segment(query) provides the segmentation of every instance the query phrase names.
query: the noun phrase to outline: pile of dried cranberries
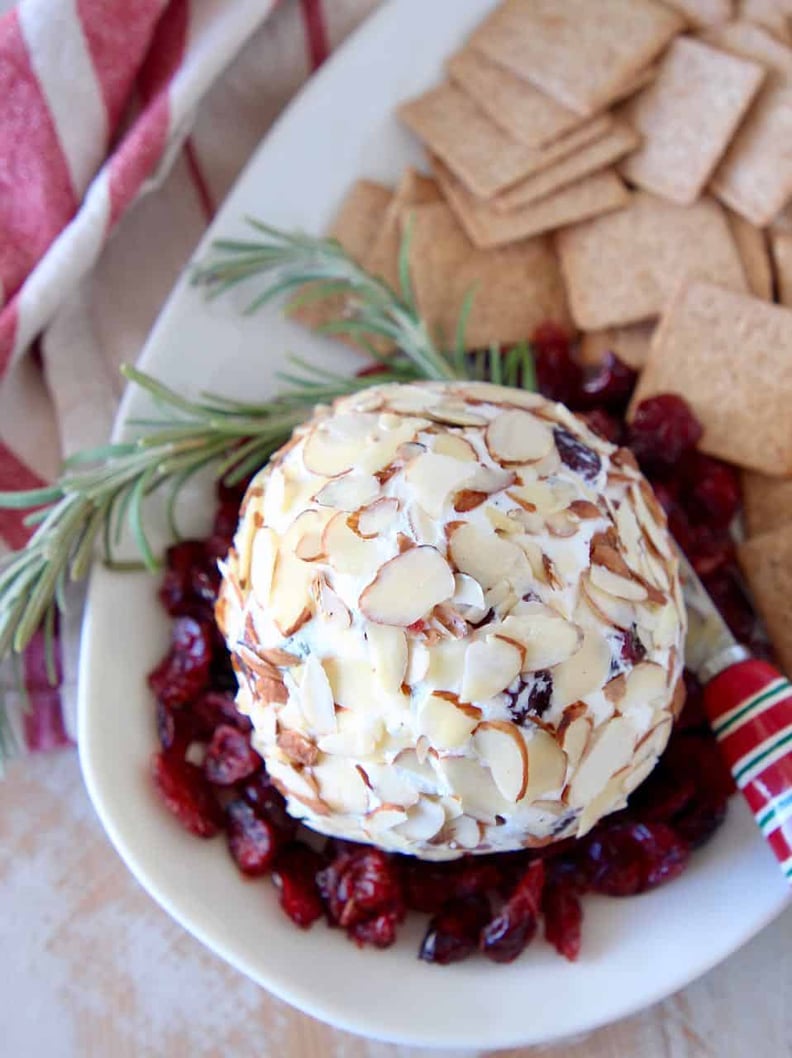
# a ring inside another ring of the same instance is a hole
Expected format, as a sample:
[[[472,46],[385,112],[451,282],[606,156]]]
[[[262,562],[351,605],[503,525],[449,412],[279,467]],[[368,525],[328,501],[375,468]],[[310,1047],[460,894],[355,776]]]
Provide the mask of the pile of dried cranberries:
[[[581,945],[582,895],[588,891],[617,897],[640,893],[675,878],[685,869],[692,851],[708,840],[722,822],[733,785],[705,720],[698,681],[686,673],[688,700],[664,755],[650,777],[632,795],[628,808],[608,817],[583,839],[564,841],[541,850],[472,857],[446,863],[431,863],[313,834],[291,818],[249,740],[250,724],[233,707],[236,683],[226,649],[212,618],[219,581],[217,559],[225,554],[235,531],[242,492],[221,486],[213,531],[208,539],[183,541],[170,549],[159,599],[173,619],[170,650],[148,677],[156,699],[160,748],[153,763],[153,783],[164,804],[189,831],[206,839],[222,831],[238,870],[251,879],[269,874],[278,889],[284,912],[304,929],[322,917],[360,944],[391,946],[408,909],[431,915],[419,954],[423,960],[443,964],[458,961],[478,951],[497,963],[512,961],[527,947],[543,922],[544,936],[564,957],[575,960]],[[670,394],[643,401],[629,425],[623,418],[636,375],[612,354],[594,369],[582,368],[565,333],[548,323],[534,335],[538,389],[583,415],[595,430],[634,451],[667,513],[671,528],[736,635],[759,651],[764,647],[758,623],[740,583],[729,527],[740,506],[739,481],[732,467],[695,451],[702,429],[683,400]]]

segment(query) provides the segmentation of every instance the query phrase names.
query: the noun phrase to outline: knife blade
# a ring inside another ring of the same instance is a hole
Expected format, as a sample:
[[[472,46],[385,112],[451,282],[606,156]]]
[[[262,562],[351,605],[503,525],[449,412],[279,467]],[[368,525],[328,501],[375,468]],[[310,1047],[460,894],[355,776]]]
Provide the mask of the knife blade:
[[[738,643],[687,559],[677,547],[679,573],[688,619],[685,653],[686,665],[695,672],[704,685],[731,665],[751,657],[750,652]]]

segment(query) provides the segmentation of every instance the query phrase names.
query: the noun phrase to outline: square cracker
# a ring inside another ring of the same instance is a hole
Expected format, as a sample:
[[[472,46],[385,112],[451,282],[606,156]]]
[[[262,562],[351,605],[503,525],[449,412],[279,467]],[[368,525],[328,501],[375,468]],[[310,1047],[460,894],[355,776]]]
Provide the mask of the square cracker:
[[[792,26],[789,21],[792,10],[787,0],[737,0],[738,11],[741,18],[746,19],[763,27],[778,40],[786,44],[792,44]]]
[[[652,335],[655,323],[640,323],[622,327],[607,328],[599,331],[592,331],[582,334],[580,340],[580,359],[585,364],[595,364],[600,362],[607,351],[612,352],[627,365],[638,371],[642,369],[647,359]]]
[[[610,165],[640,146],[641,138],[630,126],[623,122],[614,122],[610,130],[601,137],[558,162],[524,179],[491,200],[496,209],[509,211],[536,201]]]
[[[733,0],[662,0],[665,4],[677,10],[688,21],[691,26],[698,28],[718,24],[730,20],[733,14]]]
[[[742,263],[749,291],[756,296],[768,301],[773,301],[773,277],[767,237],[765,231],[755,226],[736,213],[726,209],[727,220]]]
[[[446,64],[447,75],[461,89],[498,125],[515,140],[533,148],[543,147],[592,120],[562,105],[527,82],[472,48],[466,47],[451,57]],[[603,114],[599,120],[606,125],[610,123],[610,119]]]
[[[743,506],[747,533],[751,537],[770,531],[785,525],[792,525],[792,478],[773,477],[753,471],[743,471],[742,479]]]
[[[475,289],[473,304],[466,328],[466,348],[473,349],[528,339],[539,324],[549,319],[567,327],[569,320],[563,283],[550,239],[543,237],[526,240],[499,249],[481,250],[474,247],[445,202],[417,206],[413,212],[410,252],[411,275],[421,315],[446,347],[453,344],[459,317],[466,295]]]
[[[682,19],[673,11],[649,0],[511,0],[505,0],[471,36],[472,46],[568,107],[582,114],[593,114],[613,101],[633,77],[650,64],[682,26]]]
[[[349,256],[359,264],[363,264],[375,241],[393,197],[393,190],[372,180],[360,179],[355,182],[345,196],[327,234],[337,239]],[[290,313],[292,318],[309,327],[316,328],[343,315],[345,300],[343,295],[337,294],[318,301],[310,302],[300,306]]]
[[[792,526],[786,526],[752,539],[741,545],[738,550],[738,557],[758,610],[763,619],[782,668],[788,675],[792,674]]]
[[[621,207],[628,201],[629,195],[619,178],[610,170],[593,174],[535,202],[507,212],[500,210],[489,202],[477,198],[468,191],[440,161],[432,159],[433,168],[444,195],[474,244],[481,249],[506,245],[515,241],[554,230],[565,225]]]
[[[436,181],[412,168],[408,168],[403,175],[387,208],[378,232],[362,263],[369,272],[382,278],[394,290],[400,290],[399,261],[402,239],[402,218],[409,215],[414,206],[438,200],[442,197]]]
[[[792,233],[788,232],[771,230],[770,237],[775,277],[775,282],[778,301],[782,304],[792,308]]]
[[[452,84],[444,84],[399,106],[398,116],[425,144],[431,152],[437,155],[474,194],[487,199],[530,174],[536,172],[573,152],[606,129],[610,119],[604,117],[585,123],[543,148],[530,148],[518,142],[500,128],[468,95]]]
[[[573,316],[580,329],[591,330],[634,323],[658,317],[680,280],[687,276],[709,279],[741,291],[747,289],[742,265],[722,208],[712,199],[702,199],[690,207],[682,207],[642,191],[634,193],[625,209],[568,228],[558,234],[557,243]]]
[[[628,102],[623,109],[623,115],[643,136],[643,144],[621,164],[621,172],[633,183],[682,205],[691,204],[697,199],[727,147],[763,80],[765,70],[758,64],[716,49],[692,38],[680,37],[673,42],[661,61],[657,75],[651,85]]]
[[[783,78],[792,75],[792,50],[772,36],[768,31],[752,22],[741,19],[708,29],[703,38],[714,45],[735,55],[758,62]]]
[[[684,284],[670,304],[653,336],[649,357],[633,398],[633,407],[646,397],[668,392],[681,394],[690,404],[704,427],[701,450],[746,468],[774,475],[792,475],[792,418],[788,413],[792,402],[792,311],[703,281]]]

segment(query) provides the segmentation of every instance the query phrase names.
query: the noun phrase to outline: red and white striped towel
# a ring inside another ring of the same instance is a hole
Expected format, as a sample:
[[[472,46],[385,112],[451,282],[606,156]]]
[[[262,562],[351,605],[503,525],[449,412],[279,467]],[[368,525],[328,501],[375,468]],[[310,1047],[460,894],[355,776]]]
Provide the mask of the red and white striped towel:
[[[120,393],[118,365],[136,357],[162,303],[222,197],[276,115],[310,73],[380,0],[169,0],[24,0],[16,5],[0,0],[0,490],[34,487],[54,476],[62,456],[106,438]],[[0,672],[0,693],[4,693],[21,748],[41,749],[69,743],[73,734],[74,682],[78,621],[64,621],[58,653],[63,675],[59,691],[50,688],[43,670],[41,644],[34,642],[23,665],[30,707],[26,710],[9,667]],[[0,552],[23,545],[27,532],[18,513],[0,511]]]

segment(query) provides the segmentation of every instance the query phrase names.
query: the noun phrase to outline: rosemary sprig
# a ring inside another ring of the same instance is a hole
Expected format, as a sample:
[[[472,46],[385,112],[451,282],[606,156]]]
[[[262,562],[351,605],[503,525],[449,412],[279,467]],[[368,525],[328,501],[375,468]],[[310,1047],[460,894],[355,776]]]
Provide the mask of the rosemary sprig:
[[[30,511],[25,521],[36,529],[25,548],[0,559],[0,661],[20,655],[40,626],[51,646],[56,610],[63,609],[68,583],[85,578],[100,547],[107,562],[114,562],[113,549],[126,525],[147,568],[156,570],[158,563],[146,530],[146,500],[159,489],[169,490],[166,510],[174,536],[178,536],[174,513],[176,498],[193,475],[209,466],[231,485],[261,467],[297,425],[308,418],[314,405],[377,383],[423,379],[479,378],[530,389],[534,363],[528,345],[516,346],[504,354],[496,347],[471,357],[465,351],[464,330],[473,297],[466,299],[452,349],[441,351],[418,312],[408,270],[409,230],[400,253],[401,292],[396,292],[351,260],[336,241],[286,233],[254,220],[248,220],[260,240],[215,242],[206,262],[193,269],[193,281],[214,297],[251,278],[265,281],[262,289],[246,307],[251,313],[278,296],[292,296],[291,306],[343,294],[343,315],[322,328],[328,334],[347,337],[370,352],[378,371],[364,376],[341,376],[292,356],[293,369],[280,376],[286,387],[271,401],[257,405],[207,393],[191,401],[150,376],[129,366],[122,369],[125,379],[145,390],[162,410],[164,416],[135,423],[140,434],[130,441],[105,445],[73,456],[54,485],[26,492],[0,493],[0,507]],[[0,699],[0,766],[9,746],[9,731]],[[398,351],[387,358],[378,349],[377,342],[383,339]]]

